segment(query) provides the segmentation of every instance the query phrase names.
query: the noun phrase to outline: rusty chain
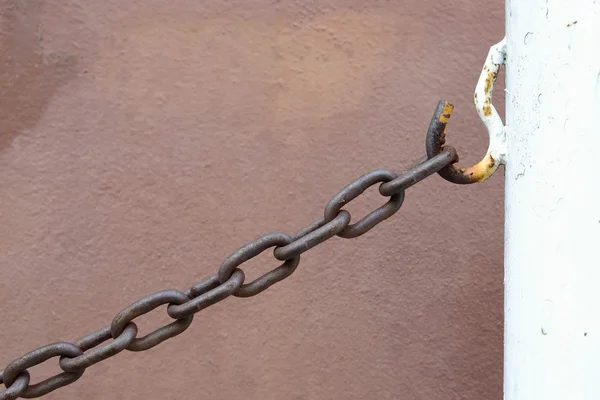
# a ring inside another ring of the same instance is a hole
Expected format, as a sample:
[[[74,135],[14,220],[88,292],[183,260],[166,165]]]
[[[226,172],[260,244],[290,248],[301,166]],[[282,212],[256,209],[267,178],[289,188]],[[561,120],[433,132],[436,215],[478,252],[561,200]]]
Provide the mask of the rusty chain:
[[[387,170],[376,170],[360,177],[339,191],[326,205],[323,217],[290,236],[283,233],[270,233],[251,242],[230,255],[221,265],[216,274],[183,292],[176,290],[165,290],[154,293],[132,304],[119,312],[108,326],[73,343],[65,342],[52,343],[32,351],[12,361],[0,374],[0,383],[4,383],[6,389],[0,392],[0,400],[14,400],[18,398],[37,398],[76,381],[82,376],[86,369],[123,351],[144,351],[184,332],[191,324],[196,313],[231,296],[250,297],[259,294],[274,284],[290,276],[299,265],[301,254],[335,236],[346,238],[355,238],[364,234],[399,210],[403,203],[406,189],[458,161],[457,153],[453,147],[444,147],[438,154],[432,155],[425,161],[399,175]],[[350,224],[351,214],[342,208],[375,184],[379,184],[379,194],[389,198],[387,202],[354,224]],[[250,283],[245,283],[245,275],[240,265],[274,246],[274,257],[283,263]],[[167,313],[174,321],[142,337],[137,337],[138,329],[134,319],[150,312],[161,305],[167,305]],[[29,369],[55,357],[60,357],[58,363],[62,372],[35,384],[31,384]]]

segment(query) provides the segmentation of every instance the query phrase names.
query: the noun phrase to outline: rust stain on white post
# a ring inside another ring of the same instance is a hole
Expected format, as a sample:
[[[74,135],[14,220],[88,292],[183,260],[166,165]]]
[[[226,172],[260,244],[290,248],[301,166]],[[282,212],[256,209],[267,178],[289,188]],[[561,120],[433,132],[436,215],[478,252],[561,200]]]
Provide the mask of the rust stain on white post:
[[[492,157],[495,161],[497,166],[505,164],[506,152],[506,137],[503,123],[500,116],[492,103],[492,98],[494,86],[501,66],[505,64],[506,50],[506,40],[502,39],[501,41],[490,48],[476,87],[474,95],[474,100],[477,111],[483,123],[488,131],[490,141],[487,155]]]

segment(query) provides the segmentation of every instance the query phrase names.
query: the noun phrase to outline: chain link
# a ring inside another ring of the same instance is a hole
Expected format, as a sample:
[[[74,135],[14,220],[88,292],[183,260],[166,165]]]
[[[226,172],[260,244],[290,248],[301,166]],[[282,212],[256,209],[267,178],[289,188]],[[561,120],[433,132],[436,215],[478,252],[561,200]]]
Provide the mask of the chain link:
[[[294,241],[282,247],[275,247],[274,254],[275,258],[282,261],[296,257],[319,244],[338,234],[348,226],[351,219],[350,213],[342,209],[335,218],[329,222],[325,223],[325,218],[321,219],[308,227],[303,229],[293,236]]]
[[[111,331],[111,327],[107,327],[99,331],[93,333],[76,342],[75,345],[85,353],[74,358],[70,358],[62,356],[59,361],[59,365],[62,370],[66,372],[74,372],[85,369],[119,353],[128,348],[135,339],[138,331],[137,325],[131,321],[125,328],[122,333],[109,344],[98,348],[93,348],[100,344],[113,338]],[[86,354],[85,352],[90,349],[94,349]]]
[[[453,148],[447,147],[438,154],[399,175],[387,170],[377,170],[362,176],[339,191],[326,205],[323,217],[291,236],[283,233],[271,233],[257,239],[242,247],[231,255],[221,264],[218,273],[182,292],[177,290],[165,290],[154,293],[128,306],[116,315],[109,326],[90,334],[74,343],[61,342],[43,346],[12,361],[0,374],[0,384],[4,384],[6,389],[0,392],[0,400],[14,400],[18,398],[37,398],[78,380],[86,369],[125,350],[134,351],[144,351],[180,334],[189,327],[196,313],[231,296],[250,297],[258,294],[292,274],[299,265],[301,254],[335,236],[354,238],[362,235],[397,212],[403,204],[406,189],[458,160],[458,156]],[[342,208],[366,190],[379,183],[379,193],[390,200],[354,224],[350,224],[351,214]],[[239,267],[273,246],[273,257],[283,263],[250,283],[245,283],[245,274]],[[138,329],[133,320],[152,311],[162,305],[167,305],[167,313],[174,321],[157,329],[143,337],[137,338]],[[29,369],[54,357],[60,357],[58,364],[63,372],[36,384],[30,384]]]
[[[154,293],[134,303],[117,314],[111,324],[110,330],[113,338],[119,337],[124,331],[127,325],[135,318],[148,313],[161,305],[180,305],[189,301],[189,297],[177,290],[166,290]],[[193,319],[194,315],[190,315],[181,319],[177,319],[173,322],[159,328],[141,338],[135,338],[126,348],[131,351],[144,351],[156,346],[166,340],[180,334],[188,328]]]
[[[361,177],[348,185],[336,194],[330,201],[325,208],[324,217],[326,222],[332,221],[338,214],[342,207],[356,198],[374,184],[382,182],[390,182],[397,178],[397,174],[386,170],[376,170]],[[396,213],[400,208],[404,200],[404,189],[400,188],[399,192],[391,195],[389,201],[369,214],[353,225],[349,225],[336,235],[345,238],[354,238],[362,235],[384,220]]]
[[[83,351],[73,344],[65,342],[58,342],[41,347],[26,354],[10,363],[3,372],[3,379],[4,383],[7,388],[14,384],[18,377],[29,368],[40,364],[51,358],[61,356],[65,356],[73,358],[82,355]],[[29,384],[25,390],[20,395],[20,397],[29,398],[35,398],[46,394],[56,389],[72,383],[79,379],[84,374],[84,368],[73,372],[64,372],[55,375],[39,383],[33,385]]]

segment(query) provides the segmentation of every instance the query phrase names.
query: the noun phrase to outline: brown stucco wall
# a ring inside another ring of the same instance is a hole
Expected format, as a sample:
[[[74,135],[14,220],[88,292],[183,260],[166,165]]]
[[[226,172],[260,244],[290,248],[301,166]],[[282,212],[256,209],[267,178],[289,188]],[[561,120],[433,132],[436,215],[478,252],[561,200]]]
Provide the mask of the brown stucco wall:
[[[183,289],[215,272],[223,259],[246,242],[271,231],[293,232],[321,216],[324,205],[339,189],[363,173],[379,168],[402,170],[424,154],[424,132],[439,98],[456,104],[448,141],[458,148],[464,165],[478,161],[487,148],[487,137],[472,105],[472,93],[488,48],[503,36],[503,2],[413,0],[401,1],[321,1],[73,0],[60,2],[2,0],[0,23],[0,243],[1,367],[19,355],[48,342],[74,340],[109,323],[118,310],[153,291],[169,288]],[[145,353],[123,353],[87,371],[79,382],[48,395],[46,399],[474,399],[500,399],[502,395],[502,266],[503,178],[500,172],[483,184],[456,187],[436,176],[408,191],[402,211],[364,236],[354,240],[334,239],[305,255],[295,274],[253,299],[229,299],[198,314],[187,332]],[[373,191],[349,207],[356,218],[383,201]],[[266,254],[244,267],[250,280],[277,264]],[[169,318],[154,314],[138,320],[144,334]],[[32,370],[35,382],[59,370],[55,360]],[[498,109],[503,110],[501,87],[495,98]]]

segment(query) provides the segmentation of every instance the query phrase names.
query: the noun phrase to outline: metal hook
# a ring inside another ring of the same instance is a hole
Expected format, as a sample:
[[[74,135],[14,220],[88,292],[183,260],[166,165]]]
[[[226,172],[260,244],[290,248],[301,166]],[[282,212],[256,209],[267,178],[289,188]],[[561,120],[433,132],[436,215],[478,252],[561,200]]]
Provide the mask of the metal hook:
[[[500,117],[492,102],[492,92],[500,66],[504,64],[506,53],[506,43],[505,39],[491,47],[477,84],[474,96],[474,100],[477,111],[488,132],[490,140],[486,156],[477,164],[468,168],[459,168],[451,164],[437,173],[445,179],[455,184],[469,184],[477,182],[482,182],[491,176],[501,164],[505,164],[506,146],[506,136],[504,126]],[[426,142],[427,158],[431,158],[443,151],[444,147],[447,125],[454,108],[452,104],[442,100],[438,103],[427,132]],[[457,156],[455,162],[459,161]]]

